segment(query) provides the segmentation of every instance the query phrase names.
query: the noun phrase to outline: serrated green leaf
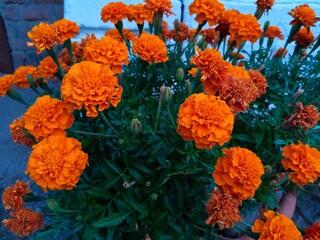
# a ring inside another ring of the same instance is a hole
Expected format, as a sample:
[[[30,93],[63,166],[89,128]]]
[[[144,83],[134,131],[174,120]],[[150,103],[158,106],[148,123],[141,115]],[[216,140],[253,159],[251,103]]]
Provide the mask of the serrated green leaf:
[[[100,220],[93,225],[95,227],[101,228],[102,227],[107,227],[116,226],[118,225],[125,220],[125,218],[129,216],[130,215],[130,211],[129,213],[120,212],[116,212],[118,213],[113,213],[107,217]]]

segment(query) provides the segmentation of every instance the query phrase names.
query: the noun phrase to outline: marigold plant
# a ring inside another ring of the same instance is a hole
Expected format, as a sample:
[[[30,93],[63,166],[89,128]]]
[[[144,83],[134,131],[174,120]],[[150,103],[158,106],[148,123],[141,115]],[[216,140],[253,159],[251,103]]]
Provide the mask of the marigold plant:
[[[9,74],[5,75],[1,77],[0,78],[0,96],[5,96],[9,89],[10,91],[11,87],[13,75],[12,74]]]
[[[15,184],[6,188],[5,189],[2,196],[2,202],[5,208],[5,209],[9,209],[20,210],[24,203],[23,197],[25,194],[30,193],[29,183],[27,182],[17,180]]]
[[[153,10],[146,8],[146,5],[141,3],[137,4],[130,4],[128,9],[127,16],[127,17],[130,22],[135,21],[136,23],[141,25],[144,24],[144,21],[151,23],[152,23],[153,11]]]
[[[118,21],[121,21],[127,17],[128,7],[125,3],[121,2],[110,2],[103,7],[100,16],[101,14],[101,19],[103,22],[107,22],[109,21],[117,25]]]
[[[218,22],[222,17],[225,9],[223,4],[216,0],[195,0],[189,5],[189,9],[190,15],[196,14],[196,18],[195,19],[198,23],[199,24],[203,24],[204,22],[208,22],[209,26],[216,25]]]
[[[11,84],[18,87],[19,88],[29,88],[30,86],[30,84],[27,78],[27,74],[30,74],[34,79],[36,83],[37,81],[38,74],[38,70],[36,67],[32,66],[19,66],[15,71],[12,77],[12,79]]]
[[[75,22],[66,19],[62,19],[55,22],[57,38],[58,43],[62,44],[67,40],[75,37],[75,35],[79,34],[80,30],[80,29]]]
[[[31,136],[27,136],[26,132],[24,130],[25,124],[23,116],[20,117],[16,119],[9,125],[11,137],[12,137],[12,141],[16,143],[25,145],[26,146],[30,147],[36,143],[35,138],[34,140]]]
[[[311,26],[315,26],[315,23],[320,20],[320,18],[318,17],[316,17],[315,11],[311,8],[310,8],[308,4],[304,4],[300,5],[291,10],[288,14],[290,15],[295,19],[291,21],[290,24],[294,24],[298,23],[303,25],[305,28],[309,30]]]

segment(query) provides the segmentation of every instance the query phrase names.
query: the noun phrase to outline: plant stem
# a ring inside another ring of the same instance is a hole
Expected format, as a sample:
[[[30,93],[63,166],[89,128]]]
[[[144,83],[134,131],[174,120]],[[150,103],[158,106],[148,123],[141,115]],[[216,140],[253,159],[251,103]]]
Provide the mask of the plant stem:
[[[117,134],[119,133],[112,127],[112,126],[102,111],[98,111],[99,114],[102,119],[107,125],[111,130]]]
[[[155,132],[156,131],[158,123],[158,119],[160,114],[162,104],[162,100],[159,100],[158,105],[156,117],[154,128]]]
[[[170,108],[168,103],[166,107],[168,112],[168,113],[173,126],[176,128],[176,125],[171,113]]]
[[[99,136],[108,138],[117,137],[119,136],[115,135],[109,135],[97,133],[88,132],[76,130],[70,129],[66,130],[71,133],[81,134],[85,135],[94,136]]]

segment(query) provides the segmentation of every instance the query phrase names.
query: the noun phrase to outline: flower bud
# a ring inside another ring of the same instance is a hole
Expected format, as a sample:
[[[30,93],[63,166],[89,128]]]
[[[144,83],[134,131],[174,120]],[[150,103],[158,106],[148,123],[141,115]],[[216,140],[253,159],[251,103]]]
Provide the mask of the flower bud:
[[[170,103],[172,98],[172,92],[170,88],[171,87],[162,86],[160,89],[160,95],[159,100],[165,103]]]
[[[190,91],[192,86],[191,85],[190,81],[189,80],[185,80],[186,87],[186,91],[189,92]]]
[[[131,132],[135,134],[139,134],[140,133],[142,129],[142,125],[140,121],[136,118],[134,118],[134,120],[133,118],[131,122],[131,126],[130,128]]]
[[[177,82],[181,82],[184,78],[184,70],[182,68],[178,68],[176,72],[176,73],[175,77]]]
[[[175,19],[174,22],[174,27],[176,32],[178,32],[180,28],[180,23],[178,19]]]

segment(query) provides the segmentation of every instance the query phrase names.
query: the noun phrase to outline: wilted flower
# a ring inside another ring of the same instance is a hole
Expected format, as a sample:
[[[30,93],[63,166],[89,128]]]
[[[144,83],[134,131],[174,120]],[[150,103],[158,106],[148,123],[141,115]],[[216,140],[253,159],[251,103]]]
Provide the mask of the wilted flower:
[[[102,37],[99,41],[98,39],[94,39],[88,42],[87,43],[84,48],[84,56],[85,60],[104,64],[110,67],[114,73],[122,73],[122,63],[129,64],[128,53],[128,49],[126,45],[121,41],[119,41],[111,37],[107,36],[108,37]]]
[[[49,136],[53,134],[65,134],[65,129],[71,127],[74,121],[74,118],[72,114],[72,109],[66,104],[62,100],[52,98],[48,95],[37,98],[36,102],[26,111],[23,118],[24,122],[24,128],[30,133],[38,140]]]
[[[11,208],[16,210],[21,209],[24,203],[23,198],[24,195],[28,193],[30,193],[29,184],[28,182],[21,181],[17,180],[15,184],[11,186],[5,188],[5,189],[2,196],[2,201],[5,208],[6,209],[11,209]]]
[[[305,233],[306,233],[303,239],[306,240],[316,240],[320,239],[320,222],[316,222],[316,223],[311,226],[310,226],[305,229]]]
[[[229,149],[223,149],[222,152],[226,155],[217,159],[217,163],[214,170],[212,174],[217,185],[219,185],[225,192],[229,192],[233,195],[242,200],[244,200],[254,196],[256,190],[262,182],[260,178],[264,173],[264,169],[262,163],[260,159],[256,154],[246,148],[234,147]]]
[[[289,176],[293,182],[297,184],[297,185],[302,186],[308,183],[316,181],[320,174],[320,153],[317,148],[310,148],[308,144],[302,144],[299,140],[298,144],[291,144],[288,146],[284,146],[283,149],[282,155],[284,158],[281,162],[285,170],[291,169],[290,170]]]
[[[85,168],[88,164],[88,155],[81,150],[81,144],[77,139],[71,138],[62,135],[56,136],[52,135],[35,145],[34,145],[28,161],[27,169],[26,173],[29,174],[31,179],[47,192],[47,189],[54,190],[64,190],[62,189],[70,190],[74,188],[78,182],[80,176]]]
[[[257,219],[254,223],[253,227],[252,228],[252,232],[259,233],[261,233],[259,240],[279,239],[284,240],[302,240],[301,234],[295,225],[293,221],[284,215],[280,214],[276,214],[276,213],[270,210],[264,213],[264,220]]]
[[[236,198],[228,193],[229,192],[224,192],[218,188],[215,188],[213,192],[211,193],[209,201],[206,205],[206,210],[210,216],[206,219],[206,223],[213,226],[217,223],[221,229],[234,227],[235,222],[239,222],[243,220],[240,215],[239,205],[241,205],[241,200]]]
[[[127,15],[128,19],[130,22],[135,21],[136,23],[141,25],[145,23],[143,22],[146,21],[150,23],[152,23],[153,12],[152,10],[145,7],[145,4],[140,3],[138,4],[130,4],[128,10]]]
[[[44,222],[44,221],[41,217],[42,213],[37,213],[27,208],[22,208],[20,209],[15,211],[11,211],[10,214],[12,218],[5,219],[2,221],[3,225],[11,231],[17,236],[21,237],[26,236],[26,237],[30,235],[31,233],[36,231],[43,226]]]
[[[293,37],[293,41],[294,39],[297,45],[303,47],[301,48],[305,48],[309,45],[314,41],[314,36],[311,30],[308,31],[306,28],[301,28]]]
[[[273,58],[278,58],[285,57],[287,55],[288,51],[286,48],[284,52],[282,57],[282,53],[284,48],[282,47],[280,47],[273,56]]]
[[[134,54],[138,54],[140,58],[146,61],[150,64],[153,62],[158,63],[162,62],[166,62],[168,60],[167,49],[165,43],[157,36],[150,34],[146,33],[142,33],[140,37],[135,40],[134,40],[133,44],[132,53]]]
[[[315,26],[315,23],[320,20],[320,18],[316,17],[316,15],[313,9],[308,6],[310,5],[306,4],[302,4],[304,5],[300,5],[291,10],[288,14],[292,16],[295,19],[290,22],[291,25],[298,23],[302,24],[307,30],[309,30],[311,26]]]
[[[101,19],[103,22],[107,22],[110,21],[114,24],[117,24],[119,20],[120,21],[121,21],[127,17],[128,7],[125,3],[121,2],[110,2],[103,7],[100,16],[101,14]]]
[[[266,33],[265,31],[265,37],[272,39],[276,38],[276,37],[282,40],[284,39],[283,35],[279,27],[275,26],[269,26],[267,29]]]
[[[9,74],[5,75],[1,77],[0,78],[0,96],[5,96],[7,92],[7,91],[11,89],[11,85],[13,76],[13,74]]]
[[[67,40],[71,38],[74,38],[76,34],[79,34],[80,30],[80,29],[75,22],[66,19],[62,19],[57,21],[53,24],[56,26],[56,35],[57,41],[61,44],[62,44]]]
[[[98,110],[102,111],[110,106],[110,104],[116,107],[119,102],[120,102],[123,89],[119,86],[117,78],[108,66],[88,61],[83,61],[72,66],[67,74],[64,76],[61,87],[61,94],[65,102],[72,104],[74,109],[80,109],[84,106],[87,111],[86,114],[89,117],[98,117],[97,106],[99,106]]]
[[[188,97],[183,104],[180,105],[177,122],[178,124],[177,132],[184,139],[188,141],[195,141],[196,147],[202,149],[210,149],[214,146],[218,145],[222,145],[230,140],[234,122],[234,117],[230,109],[226,103],[218,97],[201,93],[197,94],[194,94]]]
[[[30,86],[30,84],[27,79],[27,74],[30,74],[36,82],[38,77],[38,70],[36,67],[32,66],[19,66],[15,71],[12,78],[12,85],[14,85],[18,87],[19,88],[29,88]]]
[[[28,32],[28,36],[31,40],[33,42],[27,42],[28,47],[29,46],[35,46],[37,49],[37,53],[40,54],[43,50],[48,49],[58,44],[57,38],[56,35],[56,28],[54,25],[47,23],[40,22],[39,24],[35,26],[32,30]]]
[[[163,13],[167,16],[171,15],[169,14],[174,14],[171,10],[172,7],[173,9],[173,6],[170,0],[144,0],[145,4],[145,8],[156,13]]]
[[[216,25],[221,18],[222,18],[224,11],[224,5],[217,0],[195,0],[189,5],[189,9],[190,15],[195,14],[197,15],[195,19],[198,23],[199,24],[203,24],[206,20],[210,26],[215,25]]]
[[[142,125],[140,121],[136,118],[134,118],[133,120],[132,118],[130,129],[132,133],[136,134],[140,133],[142,129]]]
[[[34,139],[32,139],[26,135],[27,134],[23,131],[25,124],[23,117],[23,116],[16,119],[9,125],[11,137],[12,137],[12,141],[16,143],[22,144],[29,147],[33,146],[36,143]]]

